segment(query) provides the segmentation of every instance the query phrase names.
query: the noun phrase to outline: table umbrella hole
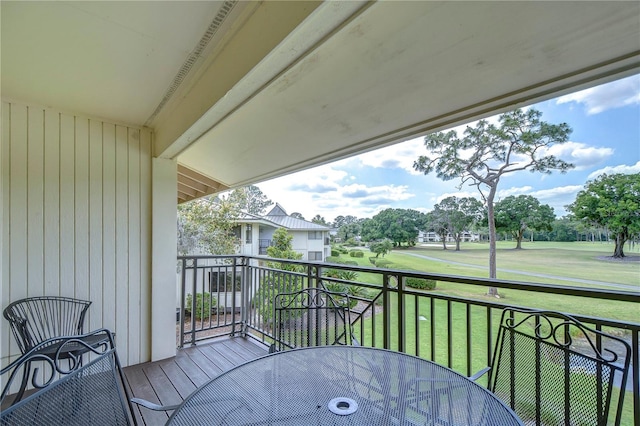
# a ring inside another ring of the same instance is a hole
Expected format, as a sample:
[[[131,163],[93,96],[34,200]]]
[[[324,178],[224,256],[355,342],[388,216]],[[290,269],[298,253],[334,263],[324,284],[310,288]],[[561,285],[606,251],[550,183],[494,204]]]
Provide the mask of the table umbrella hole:
[[[357,410],[358,406],[357,402],[352,399],[343,397],[339,397],[333,399],[329,401],[328,406],[329,410],[333,413],[339,415],[348,415],[353,413]]]

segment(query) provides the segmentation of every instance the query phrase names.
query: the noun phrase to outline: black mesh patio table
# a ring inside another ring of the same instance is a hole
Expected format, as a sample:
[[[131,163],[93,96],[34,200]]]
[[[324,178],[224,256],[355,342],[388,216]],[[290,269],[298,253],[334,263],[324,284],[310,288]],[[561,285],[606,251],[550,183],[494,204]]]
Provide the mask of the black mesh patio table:
[[[496,397],[484,388],[452,370],[423,359],[393,351],[357,346],[322,346],[284,351],[253,360],[228,371],[213,379],[190,395],[174,412],[169,420],[168,425],[416,425],[523,425],[516,415]]]

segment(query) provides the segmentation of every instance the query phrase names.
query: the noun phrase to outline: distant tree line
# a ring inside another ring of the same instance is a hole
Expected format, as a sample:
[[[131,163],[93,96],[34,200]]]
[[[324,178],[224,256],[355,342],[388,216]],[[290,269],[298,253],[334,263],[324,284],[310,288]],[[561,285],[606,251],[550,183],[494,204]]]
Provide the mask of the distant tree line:
[[[587,183],[574,202],[566,207],[571,213],[557,219],[551,206],[541,203],[534,197],[529,195],[509,196],[495,203],[494,212],[497,240],[515,240],[517,250],[522,247],[522,241],[551,241],[562,242],[583,241],[615,243],[613,257],[624,257],[624,243],[635,244],[640,242],[640,174],[630,174],[604,175]],[[420,231],[433,232],[439,236],[445,250],[448,237],[452,237],[459,251],[463,232],[472,232],[488,237],[488,216],[486,207],[476,199],[469,197],[461,198],[449,197],[444,199],[426,214],[412,209],[385,209],[371,218],[361,219],[351,216],[338,216],[334,225],[338,228],[337,237],[343,241],[375,243],[370,246],[381,250],[379,242],[388,241],[395,247],[416,245]]]

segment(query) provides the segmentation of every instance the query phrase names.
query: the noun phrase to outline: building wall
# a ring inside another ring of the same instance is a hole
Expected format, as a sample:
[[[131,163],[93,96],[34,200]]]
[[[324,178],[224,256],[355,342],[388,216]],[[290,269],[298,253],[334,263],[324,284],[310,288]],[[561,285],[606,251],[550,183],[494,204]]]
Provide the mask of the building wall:
[[[15,300],[29,296],[60,295],[93,301],[86,322],[86,330],[106,327],[115,332],[119,355],[124,366],[150,360],[151,240],[151,133],[147,130],[130,127],[35,106],[2,101],[2,129],[0,158],[2,198],[2,307]],[[7,322],[2,319],[0,340],[2,365],[19,352]]]
[[[313,251],[314,252],[318,252],[325,253],[325,238],[327,237],[327,233],[323,231],[323,237],[320,239],[312,239],[314,240],[308,238],[308,231],[289,231],[293,236],[292,245],[292,249],[303,254],[302,260],[308,260],[308,253]]]

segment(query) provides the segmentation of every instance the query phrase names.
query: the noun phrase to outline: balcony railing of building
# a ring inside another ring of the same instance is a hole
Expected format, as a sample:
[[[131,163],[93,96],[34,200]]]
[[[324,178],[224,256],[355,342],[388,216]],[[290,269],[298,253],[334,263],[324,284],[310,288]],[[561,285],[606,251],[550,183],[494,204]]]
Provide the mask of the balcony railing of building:
[[[352,322],[356,336],[362,345],[396,350],[437,362],[468,376],[490,364],[501,312],[509,303],[508,293],[512,291],[532,292],[538,295],[553,295],[573,301],[597,301],[603,312],[640,312],[640,293],[634,292],[465,277],[366,267],[246,256],[195,256],[178,258],[181,277],[178,346],[182,347],[212,337],[226,335],[247,337],[268,345],[275,339],[272,327],[273,297],[279,292],[318,287],[349,292],[352,300]],[[597,316],[600,309],[588,315],[563,311],[590,327],[624,337],[631,346],[631,373],[627,385],[624,406],[630,424],[640,424],[640,396],[639,323]],[[453,294],[412,288],[406,282],[421,278],[427,282],[464,284],[468,291]],[[485,296],[487,287],[494,287],[508,296],[500,299]],[[544,309],[548,306],[515,306],[515,307]]]

